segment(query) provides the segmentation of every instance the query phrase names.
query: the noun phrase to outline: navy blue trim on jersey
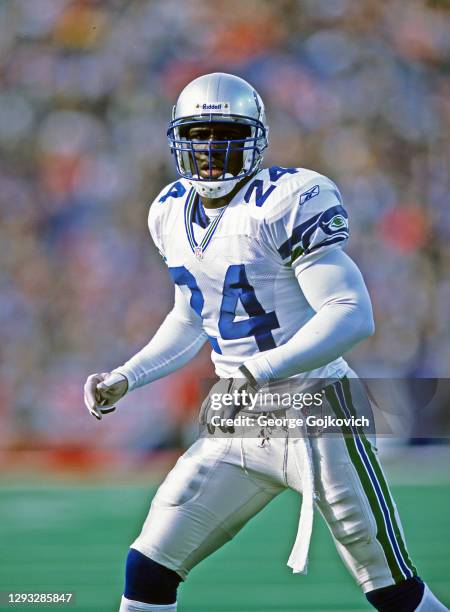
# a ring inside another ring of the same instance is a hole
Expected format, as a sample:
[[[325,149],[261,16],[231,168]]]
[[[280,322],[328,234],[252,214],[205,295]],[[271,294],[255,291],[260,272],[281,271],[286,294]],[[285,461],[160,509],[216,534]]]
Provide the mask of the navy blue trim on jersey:
[[[339,230],[339,234],[336,232],[330,232],[328,224],[334,216],[339,215],[347,219],[348,215],[346,211],[341,205],[337,205],[313,216],[306,221],[300,224],[293,229],[291,237],[287,240],[277,249],[283,260],[290,258],[295,247],[300,246],[303,252],[316,249],[323,244],[328,244],[330,239],[326,239],[321,243],[310,248],[311,239],[316,230],[320,228],[327,234],[331,234],[333,238],[339,235],[341,240],[348,238],[348,228]]]
[[[283,260],[291,256],[291,254],[294,245],[303,240],[303,234],[309,230],[315,231],[318,225],[318,220],[320,217],[321,213],[315,215],[305,222],[295,227],[290,238],[286,241],[277,249],[279,253]]]
[[[345,234],[342,233],[338,235],[331,238],[329,238],[311,247],[308,251],[309,253],[322,247],[342,242],[348,239],[348,234],[349,233]]]
[[[184,214],[184,221],[187,238],[192,251],[199,259],[203,259],[203,254],[209,245],[221,219],[227,207],[223,208],[218,216],[213,219],[211,223],[209,223],[202,239],[200,243],[197,243],[194,233],[193,226],[195,211],[195,204],[197,196],[193,187],[186,198]]]
[[[192,250],[192,243],[193,237],[190,236],[190,229],[191,231],[189,213],[192,205],[192,201],[196,194],[194,188],[191,188],[185,201],[184,220],[186,234],[188,238],[189,243]]]
[[[209,225],[210,221],[206,214],[203,206],[201,200],[198,195],[194,203],[193,214],[192,221],[204,229]]]

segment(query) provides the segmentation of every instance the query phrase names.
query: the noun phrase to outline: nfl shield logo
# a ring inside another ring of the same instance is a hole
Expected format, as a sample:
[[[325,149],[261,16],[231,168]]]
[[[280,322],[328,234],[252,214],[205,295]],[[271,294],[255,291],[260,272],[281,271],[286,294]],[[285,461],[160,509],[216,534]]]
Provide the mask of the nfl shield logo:
[[[202,260],[203,258],[203,251],[201,246],[196,246],[195,249],[194,253],[196,258],[199,260]]]

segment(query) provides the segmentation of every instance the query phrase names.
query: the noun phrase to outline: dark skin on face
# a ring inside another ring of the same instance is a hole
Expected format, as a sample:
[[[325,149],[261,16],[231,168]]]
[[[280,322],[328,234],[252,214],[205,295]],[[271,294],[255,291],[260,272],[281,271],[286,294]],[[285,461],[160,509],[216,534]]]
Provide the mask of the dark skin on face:
[[[250,136],[250,127],[231,123],[200,123],[188,127],[187,131],[183,136],[193,141],[215,141],[242,140]],[[212,171],[210,176],[209,171],[209,166],[207,145],[200,145],[195,146],[195,155],[201,178],[218,178],[222,173],[226,155],[224,151],[218,151],[212,155]],[[202,203],[205,208],[219,208],[228,204],[239,190],[254,176],[252,175],[242,179],[228,195],[218,198],[209,198],[201,197]],[[242,168],[243,160],[243,151],[230,152],[228,163],[227,172],[237,175]],[[241,142],[235,146],[242,146]]]

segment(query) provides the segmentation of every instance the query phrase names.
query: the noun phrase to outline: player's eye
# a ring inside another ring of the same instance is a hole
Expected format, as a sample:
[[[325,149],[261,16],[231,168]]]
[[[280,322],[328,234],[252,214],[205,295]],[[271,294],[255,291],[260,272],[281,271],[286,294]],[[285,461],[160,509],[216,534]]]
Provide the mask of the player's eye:
[[[206,130],[197,130],[195,131],[191,131],[189,135],[192,140],[200,140],[198,141],[205,140],[209,140],[210,138],[210,133]]]
[[[224,134],[220,136],[220,139],[225,140],[238,140],[242,137],[239,134],[235,133],[227,133],[229,134]]]

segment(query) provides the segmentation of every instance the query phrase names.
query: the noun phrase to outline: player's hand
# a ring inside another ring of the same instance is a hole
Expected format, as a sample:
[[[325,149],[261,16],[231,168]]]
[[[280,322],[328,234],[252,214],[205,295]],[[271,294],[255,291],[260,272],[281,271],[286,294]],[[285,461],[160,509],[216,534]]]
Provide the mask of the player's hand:
[[[219,425],[219,429],[225,433],[235,433],[234,425],[225,425],[225,419],[233,419],[239,411],[249,405],[246,397],[246,393],[254,393],[258,390],[254,382],[245,377],[242,371],[238,370],[235,377],[231,378],[221,379],[213,385],[200,408],[199,421],[201,425],[206,425],[209,433],[213,434],[216,426],[211,423],[213,417],[218,417],[223,424]],[[229,399],[233,399],[232,403]]]
[[[128,381],[124,375],[117,373],[96,373],[89,376],[86,381],[84,388],[84,400],[85,404],[92,416],[101,421],[102,415],[112,412],[116,409],[114,404],[124,396],[128,389]]]

